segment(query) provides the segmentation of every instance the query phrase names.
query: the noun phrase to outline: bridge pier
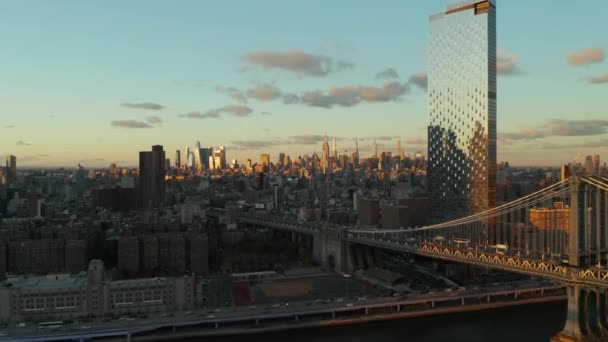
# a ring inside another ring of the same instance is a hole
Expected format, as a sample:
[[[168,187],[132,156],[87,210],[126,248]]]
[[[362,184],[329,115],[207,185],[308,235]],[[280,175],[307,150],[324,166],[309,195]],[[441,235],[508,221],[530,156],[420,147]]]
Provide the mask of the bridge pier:
[[[552,342],[570,342],[603,341],[607,339],[608,335],[607,306],[608,306],[606,290],[601,290],[588,288],[584,288],[579,285],[567,286],[568,302],[567,318],[564,327],[561,332],[551,339]]]
[[[352,250],[348,245],[345,237],[346,231],[340,227],[332,227],[326,224],[322,226],[319,232],[315,233],[313,237],[313,256],[317,262],[327,269],[341,272],[352,273],[354,269],[353,264],[353,255]]]

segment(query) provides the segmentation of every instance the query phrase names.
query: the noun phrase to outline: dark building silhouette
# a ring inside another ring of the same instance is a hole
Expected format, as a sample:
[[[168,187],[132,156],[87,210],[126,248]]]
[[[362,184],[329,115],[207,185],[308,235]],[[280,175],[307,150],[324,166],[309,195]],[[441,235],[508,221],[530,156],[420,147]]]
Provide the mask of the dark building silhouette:
[[[119,186],[111,188],[104,188],[92,189],[91,193],[92,207],[100,207],[115,211],[126,211],[135,210],[137,207],[137,201],[138,201],[136,188],[123,188]]]
[[[118,242],[118,268],[121,273],[125,276],[129,276],[136,275],[139,271],[139,240],[135,237],[121,237]]]
[[[161,145],[156,145],[152,147],[152,151],[144,151],[140,152],[139,158],[140,180],[139,184],[140,202],[140,206],[145,209],[159,208],[161,206],[165,191],[165,185],[164,181],[165,173],[165,153]]]
[[[71,273],[75,274],[80,272],[86,270],[88,263],[87,241],[83,240],[68,240],[65,244],[65,270]]]

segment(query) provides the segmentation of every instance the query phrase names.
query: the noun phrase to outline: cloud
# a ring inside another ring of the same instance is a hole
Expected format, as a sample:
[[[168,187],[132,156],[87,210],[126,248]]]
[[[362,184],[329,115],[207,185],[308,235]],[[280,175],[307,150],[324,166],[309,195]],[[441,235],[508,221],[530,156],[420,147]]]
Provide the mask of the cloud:
[[[234,140],[229,143],[234,145],[233,149],[244,150],[250,150],[266,148],[273,147],[281,145],[311,145],[320,144],[323,140],[325,136],[319,135],[306,134],[302,135],[296,135],[285,138],[268,139],[240,140]]]
[[[589,48],[591,49],[586,49],[575,52],[568,55],[567,62],[570,66],[575,66],[593,63],[597,63],[602,62],[605,58],[604,51],[600,48]]]
[[[406,139],[404,142],[405,144],[410,145],[425,145],[427,144],[427,140],[422,138],[413,138],[411,139]]]
[[[263,111],[265,112],[261,112],[261,115],[273,115],[269,112]]]
[[[608,146],[608,139],[601,139],[596,141],[589,141],[581,143],[575,144],[568,144],[566,145],[550,143],[544,143],[539,146],[542,149],[562,149],[595,148],[603,148]]]
[[[318,143],[324,140],[324,136],[318,135],[313,135],[307,134],[305,135],[297,135],[289,137],[291,144],[306,145],[310,145]]]
[[[272,140],[234,140],[229,142],[234,145],[238,149],[247,149],[245,150],[254,149],[259,149],[271,147],[276,145],[278,141]]]
[[[15,126],[13,125],[7,125],[5,126],[4,127],[4,128],[9,129],[15,128]]]
[[[128,102],[126,102],[121,104],[121,106],[131,108],[137,109],[156,110],[160,110],[165,108],[164,106],[156,103],[148,102],[134,103]]]
[[[608,83],[608,73],[595,77],[589,77],[585,79],[585,81],[591,84],[601,84]]]
[[[277,69],[292,72],[301,75],[319,77],[325,76],[335,71],[354,67],[354,63],[346,61],[335,61],[330,57],[322,55],[315,55],[307,53],[301,50],[291,50],[289,51],[257,51],[245,55],[244,59],[248,62],[264,69]]]
[[[520,74],[521,71],[518,65],[518,56],[512,52],[508,50],[499,50],[497,54],[497,63],[496,67],[497,74],[502,75],[511,75]]]
[[[428,76],[426,72],[419,72],[409,77],[409,83],[413,84],[419,88],[425,91],[427,91],[428,87]]]
[[[586,136],[599,135],[608,133],[608,120],[595,119],[587,120],[574,120],[552,119],[548,119],[545,123],[537,127],[523,129],[518,132],[505,133],[499,134],[499,138],[507,140],[530,140],[554,136]]]
[[[215,89],[217,91],[225,94],[236,101],[240,103],[247,103],[247,99],[246,97],[239,89],[232,87],[216,86]]]
[[[218,118],[225,113],[233,116],[240,117],[245,117],[250,115],[253,111],[250,107],[246,106],[238,105],[228,105],[223,107],[214,109],[204,112],[191,112],[183,114],[178,115],[179,117],[184,118],[204,119],[211,118]]]
[[[336,87],[332,87],[327,92],[318,90],[305,92],[300,95],[288,94],[283,96],[284,103],[288,104],[299,103],[315,107],[330,108],[336,105],[347,107],[354,106],[362,102],[382,102],[395,101],[399,100],[402,96],[410,91],[409,85],[405,83],[402,84],[393,80],[392,82],[386,82],[382,87],[356,85]]]
[[[376,74],[375,78],[378,79],[399,79],[400,77],[397,71],[393,68],[388,68]]]
[[[373,140],[382,141],[390,141],[394,139],[398,139],[396,138],[398,137],[382,135],[384,136],[375,136],[365,137],[355,138],[359,141],[375,141]]]
[[[282,95],[280,90],[276,87],[270,84],[258,82],[256,82],[253,87],[247,91],[247,96],[261,101],[270,101],[274,100]]]
[[[28,143],[22,140],[20,140],[16,142],[16,145],[19,146],[30,146],[33,144],[29,143]]]
[[[162,118],[157,116],[148,116],[146,119],[147,122],[151,124],[159,124],[163,122]]]
[[[111,127],[130,128],[149,128],[153,126],[143,121],[129,120],[114,120],[116,121],[111,121]]]
[[[23,162],[28,163],[26,162],[39,161],[45,158],[50,157],[48,154],[37,154],[35,155],[26,155],[19,158],[19,161],[23,163]]]

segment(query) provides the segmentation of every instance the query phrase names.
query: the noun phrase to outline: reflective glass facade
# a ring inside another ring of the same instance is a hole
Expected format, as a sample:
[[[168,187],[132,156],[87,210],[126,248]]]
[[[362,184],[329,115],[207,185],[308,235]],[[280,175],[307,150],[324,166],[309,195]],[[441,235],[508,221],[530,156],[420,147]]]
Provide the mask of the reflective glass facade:
[[[428,178],[434,218],[440,220],[453,219],[482,211],[495,205],[496,171],[496,9],[493,1],[477,1],[458,2],[448,6],[447,11],[430,17],[430,34],[428,87],[430,122],[428,129]]]

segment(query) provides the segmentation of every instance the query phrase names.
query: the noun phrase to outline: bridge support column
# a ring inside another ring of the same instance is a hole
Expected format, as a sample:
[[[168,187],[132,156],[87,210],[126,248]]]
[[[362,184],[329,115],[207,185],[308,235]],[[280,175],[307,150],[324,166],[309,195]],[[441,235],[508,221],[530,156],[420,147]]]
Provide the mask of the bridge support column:
[[[366,269],[366,265],[363,256],[363,252],[362,247],[358,246],[355,247],[356,261],[357,259],[358,268],[365,270]]]
[[[366,246],[365,249],[365,257],[368,268],[372,268],[376,266],[375,265],[373,255],[373,251],[372,247]]]
[[[383,268],[383,255],[382,250],[378,248],[374,248],[373,250],[374,252],[374,256],[375,266],[381,268]]]
[[[581,342],[583,341],[583,330],[581,327],[581,288],[577,285],[567,287],[568,302],[567,317],[564,327],[560,333],[551,339],[552,342],[566,341]]]

